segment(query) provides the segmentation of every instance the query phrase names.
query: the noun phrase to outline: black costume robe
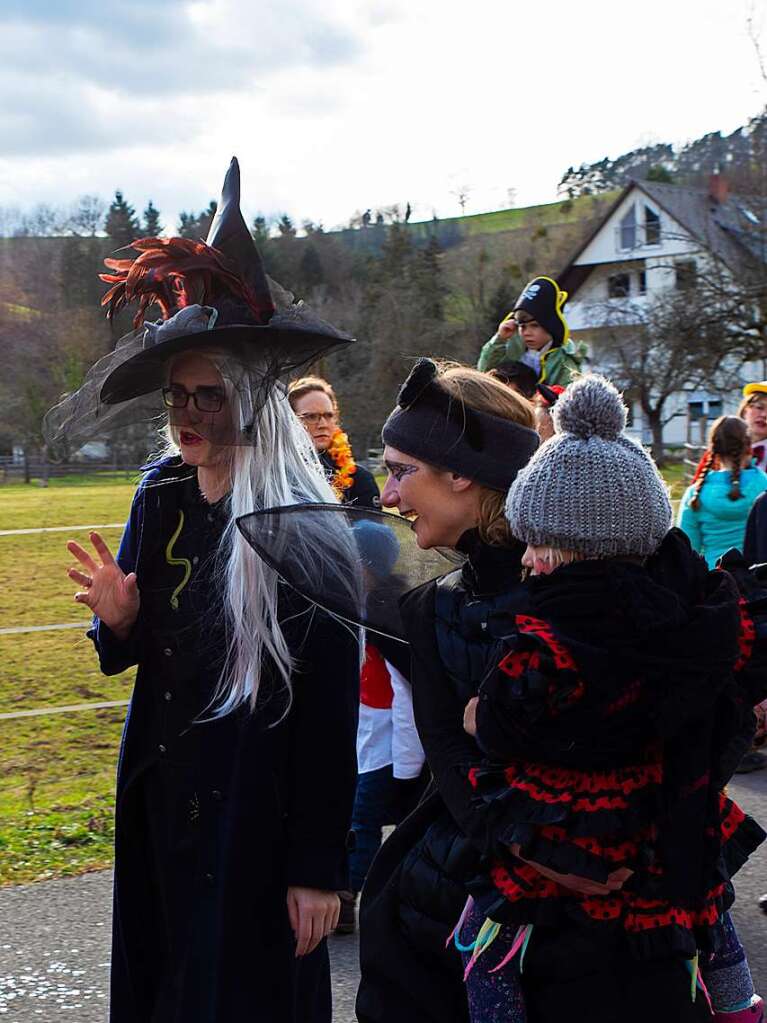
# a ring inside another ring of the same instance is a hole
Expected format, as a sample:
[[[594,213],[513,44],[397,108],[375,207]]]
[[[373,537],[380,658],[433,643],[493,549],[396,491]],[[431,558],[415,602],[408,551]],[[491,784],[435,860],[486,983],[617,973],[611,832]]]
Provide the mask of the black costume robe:
[[[358,645],[351,633],[286,590],[280,597],[280,614],[295,661],[292,707],[284,718],[285,694],[268,665],[262,679],[256,713],[243,706],[221,718],[206,715],[218,679],[226,640],[214,562],[226,510],[203,504],[193,475],[176,461],[152,469],[138,490],[117,560],[125,572],[136,570],[142,602],[139,618],[129,638],[122,643],[98,620],[91,632],[105,673],[114,674],[137,662],[138,674],[126,722],[118,769],[111,1009],[111,1023],[245,1023],[330,1023],[329,964],[324,941],[313,955],[297,960],[285,902],[288,885],[338,891],[347,885],[346,846],[356,779],[355,741],[358,699]]]

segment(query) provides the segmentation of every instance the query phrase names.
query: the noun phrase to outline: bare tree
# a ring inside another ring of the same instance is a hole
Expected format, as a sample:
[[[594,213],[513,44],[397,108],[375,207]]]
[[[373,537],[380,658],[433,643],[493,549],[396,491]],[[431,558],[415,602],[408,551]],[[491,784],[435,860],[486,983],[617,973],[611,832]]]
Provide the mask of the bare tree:
[[[461,209],[461,216],[465,215],[466,209],[469,199],[470,194],[472,190],[472,186],[469,183],[465,182],[458,185],[452,190],[450,194],[455,196]]]
[[[626,303],[618,308],[607,305],[601,311],[602,328],[598,331],[603,344],[600,354],[601,367],[628,396],[638,402],[652,437],[652,454],[661,465],[665,457],[663,429],[675,413],[670,399],[681,391],[702,389],[724,394],[738,384],[744,357],[723,329],[723,310],[709,305],[703,291],[667,289],[648,304]]]
[[[93,237],[103,228],[107,205],[99,196],[84,194],[75,201],[68,219],[68,226],[73,234]]]

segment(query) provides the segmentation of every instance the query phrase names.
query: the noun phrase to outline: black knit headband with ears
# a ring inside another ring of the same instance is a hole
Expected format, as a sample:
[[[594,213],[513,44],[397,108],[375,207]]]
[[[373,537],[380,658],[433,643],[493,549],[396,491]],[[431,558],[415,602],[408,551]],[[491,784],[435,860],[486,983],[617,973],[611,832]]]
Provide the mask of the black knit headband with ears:
[[[505,492],[520,470],[527,463],[539,444],[539,437],[535,431],[506,419],[472,408],[440,386],[437,366],[431,359],[418,360],[399,392],[397,407],[388,418],[382,433],[384,443],[436,467],[453,471],[492,489]]]

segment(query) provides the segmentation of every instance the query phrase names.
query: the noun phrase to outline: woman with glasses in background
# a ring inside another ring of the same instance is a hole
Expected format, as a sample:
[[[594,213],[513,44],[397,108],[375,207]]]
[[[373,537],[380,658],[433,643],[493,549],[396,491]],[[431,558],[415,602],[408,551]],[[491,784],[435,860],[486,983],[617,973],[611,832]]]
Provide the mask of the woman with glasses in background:
[[[335,393],[329,382],[317,376],[307,376],[295,381],[289,386],[288,399],[293,410],[307,431],[326,470],[330,484],[343,503],[376,508],[380,508],[380,493],[373,474],[364,467],[355,462],[348,437],[341,428],[339,408]]]

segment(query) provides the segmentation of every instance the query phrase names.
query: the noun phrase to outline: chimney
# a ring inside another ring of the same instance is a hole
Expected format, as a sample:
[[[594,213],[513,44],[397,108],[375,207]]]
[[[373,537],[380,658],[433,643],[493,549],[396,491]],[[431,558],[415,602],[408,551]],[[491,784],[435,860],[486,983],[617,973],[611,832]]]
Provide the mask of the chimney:
[[[708,185],[709,197],[715,204],[721,204],[727,201],[729,193],[729,186],[726,178],[717,167],[710,176]]]

